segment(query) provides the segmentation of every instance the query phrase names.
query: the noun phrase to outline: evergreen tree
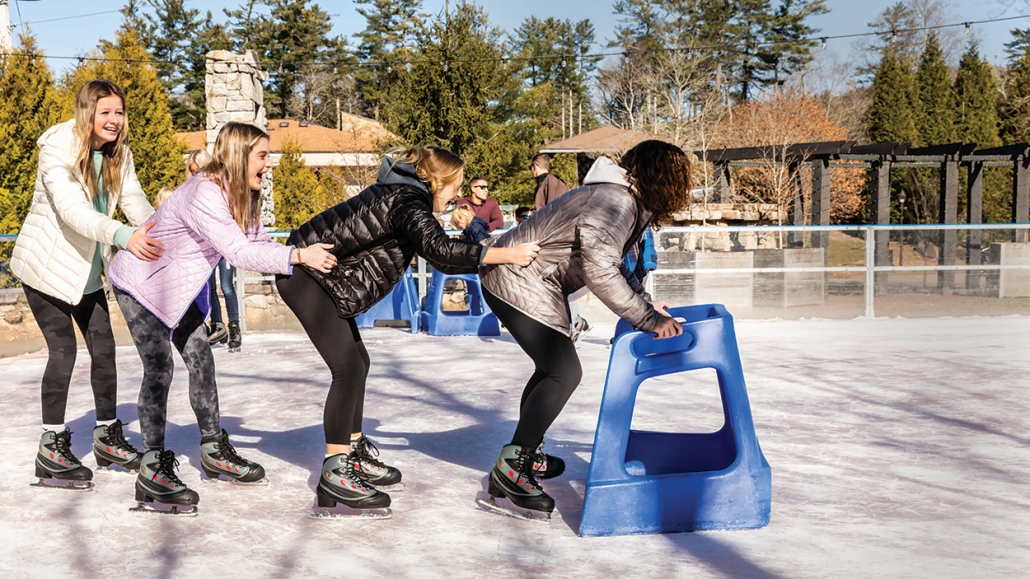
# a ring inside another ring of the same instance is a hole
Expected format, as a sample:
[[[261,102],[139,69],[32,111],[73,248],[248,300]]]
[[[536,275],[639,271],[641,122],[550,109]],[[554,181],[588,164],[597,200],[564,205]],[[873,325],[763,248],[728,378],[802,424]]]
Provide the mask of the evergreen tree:
[[[175,139],[175,131],[168,107],[167,91],[150,62],[151,58],[133,29],[124,26],[118,33],[114,43],[107,43],[104,52],[91,55],[99,59],[85,61],[62,80],[58,96],[65,118],[74,117],[74,99],[80,87],[90,80],[101,78],[110,80],[123,89],[126,100],[126,116],[136,173],[144,190],[151,201],[161,187],[180,185],[184,176],[184,145]]]
[[[873,97],[865,115],[864,124],[872,143],[903,142],[913,143],[918,139],[914,116],[913,81],[911,72],[901,64],[893,53],[887,52],[883,56],[875,74],[871,89]]]
[[[322,204],[322,199],[326,196],[323,186],[315,172],[309,168],[301,157],[302,151],[297,143],[287,139],[283,144],[283,148],[279,163],[273,171],[273,190],[276,213],[276,226],[281,229],[292,229],[306,222],[319,212],[325,209],[326,205]]]
[[[917,142],[923,146],[946,144],[954,141],[955,120],[954,95],[947,68],[936,35],[930,33],[916,75],[916,102],[915,118],[917,137]]]
[[[1006,45],[1006,51],[1009,56],[1009,65],[1005,75],[1005,97],[1002,107],[1003,137],[1006,142],[1011,144],[1020,143],[1030,143],[1030,29],[1026,30],[1012,30],[1014,40]]]
[[[357,54],[362,66],[357,69],[355,75],[359,91],[368,108],[368,112],[372,118],[379,120],[385,104],[401,83],[401,78],[407,67],[402,63],[410,59],[419,22],[425,15],[421,14],[421,0],[355,0],[361,7],[356,9],[366,20],[366,27],[354,35],[358,40]],[[398,64],[386,64],[392,61]]]
[[[224,26],[213,22],[210,10],[202,16],[200,10],[185,8],[185,0],[145,0],[148,11],[143,11],[139,0],[132,0],[121,10],[126,17],[122,28],[134,30],[155,61],[154,68],[168,91],[169,106],[176,129],[187,131],[200,130],[206,126],[206,98],[205,94],[206,54],[212,50],[228,50],[234,46]]]
[[[990,65],[979,56],[977,44],[971,43],[968,49],[961,59],[954,86],[955,100],[954,108],[956,120],[955,132],[956,140],[968,143],[976,143],[981,148],[1001,146],[1000,131],[998,88]]]
[[[410,73],[404,75],[402,89],[385,105],[384,120],[389,128],[413,144],[438,144],[461,156],[476,142],[490,136],[491,121],[497,120],[497,99],[502,94],[507,77],[500,62],[501,53],[495,42],[500,35],[496,29],[490,27],[485,12],[478,6],[460,1],[450,14],[435,18],[418,32],[418,49]]]
[[[61,120],[51,73],[41,50],[37,49],[35,37],[24,33],[18,38],[22,48],[14,50],[12,54],[0,57],[0,123],[0,184],[0,233],[13,233],[19,230],[30,206],[37,174],[38,150],[36,142],[43,132]]]

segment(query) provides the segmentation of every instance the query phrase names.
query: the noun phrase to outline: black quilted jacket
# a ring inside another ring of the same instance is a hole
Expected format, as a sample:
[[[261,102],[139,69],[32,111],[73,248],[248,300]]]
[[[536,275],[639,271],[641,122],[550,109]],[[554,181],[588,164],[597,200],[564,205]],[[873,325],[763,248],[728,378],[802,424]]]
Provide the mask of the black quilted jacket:
[[[409,164],[396,163],[387,158],[381,166],[377,182],[354,197],[321,213],[292,232],[288,243],[302,248],[318,242],[332,244],[331,252],[338,258],[338,265],[328,275],[303,266],[333,297],[341,317],[353,317],[362,313],[388,294],[403,275],[416,252],[444,273],[476,273],[485,248],[481,245],[468,243],[448,237],[432,213],[432,198],[424,183],[418,180]]]

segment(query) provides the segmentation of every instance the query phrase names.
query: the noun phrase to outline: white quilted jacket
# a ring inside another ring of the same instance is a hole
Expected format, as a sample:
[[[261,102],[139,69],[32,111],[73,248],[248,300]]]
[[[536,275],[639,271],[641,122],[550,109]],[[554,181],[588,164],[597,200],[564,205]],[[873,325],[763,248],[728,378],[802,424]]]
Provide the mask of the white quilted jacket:
[[[98,242],[105,244],[104,265],[110,260],[110,246],[121,223],[111,218],[116,206],[120,207],[133,226],[142,223],[154,212],[143,191],[136,175],[131,153],[126,156],[122,170],[121,197],[113,196],[108,201],[108,215],[97,213],[87,194],[87,187],[80,172],[74,165],[79,142],[74,133],[74,119],[48,129],[37,142],[40,149],[37,178],[31,206],[17,238],[11,261],[11,270],[26,285],[71,304],[76,304],[81,300]]]

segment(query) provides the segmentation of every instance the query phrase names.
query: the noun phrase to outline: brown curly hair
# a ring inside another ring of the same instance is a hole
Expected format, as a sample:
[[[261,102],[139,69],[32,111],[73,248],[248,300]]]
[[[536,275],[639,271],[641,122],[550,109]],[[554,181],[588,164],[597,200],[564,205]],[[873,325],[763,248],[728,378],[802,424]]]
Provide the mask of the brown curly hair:
[[[652,224],[657,226],[668,222],[672,214],[686,206],[691,199],[691,158],[677,146],[659,140],[648,140],[638,144],[623,155],[619,165],[626,170],[633,194],[652,215]]]

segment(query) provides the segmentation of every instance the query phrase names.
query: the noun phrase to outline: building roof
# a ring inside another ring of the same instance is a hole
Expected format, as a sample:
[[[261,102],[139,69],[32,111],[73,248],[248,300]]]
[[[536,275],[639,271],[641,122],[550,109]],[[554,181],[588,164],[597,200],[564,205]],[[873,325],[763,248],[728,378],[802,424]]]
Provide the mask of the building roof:
[[[380,152],[384,144],[399,141],[399,137],[382,127],[378,121],[344,113],[343,117],[342,130],[322,126],[312,123],[286,119],[268,119],[266,129],[270,137],[270,150],[274,153],[281,153],[285,140],[291,140],[299,145],[303,153],[375,153]],[[176,137],[191,150],[206,148],[206,131],[202,130],[185,133],[177,133]]]
[[[549,154],[572,153],[621,154],[643,141],[652,139],[667,140],[665,138],[636,131],[621,129],[608,125],[572,137],[546,146],[540,151]]]

